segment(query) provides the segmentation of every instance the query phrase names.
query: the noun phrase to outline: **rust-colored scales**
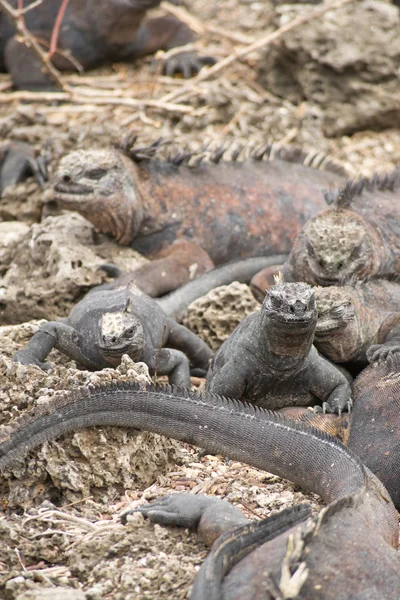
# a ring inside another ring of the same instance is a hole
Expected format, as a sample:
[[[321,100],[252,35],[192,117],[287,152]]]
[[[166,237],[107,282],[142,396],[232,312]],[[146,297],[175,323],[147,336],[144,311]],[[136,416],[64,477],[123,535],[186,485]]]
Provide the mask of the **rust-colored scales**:
[[[377,275],[384,277],[400,273],[400,170],[397,169],[386,175],[375,176],[369,179],[363,177],[356,181],[350,181],[334,194],[326,194],[326,199],[333,205],[312,218],[304,227],[294,244],[284,270],[285,281],[305,281],[311,284],[323,286],[341,284],[352,279],[363,279],[370,276]]]
[[[371,345],[384,343],[392,331],[400,322],[400,283],[396,281],[389,281],[380,279],[363,282],[358,282],[354,285],[319,287],[315,288],[318,316],[314,344],[321,353],[335,362],[347,362],[354,361],[361,364],[367,364],[366,352]]]
[[[147,149],[131,150],[129,155],[114,150],[78,151],[62,158],[55,186],[56,199],[62,207],[78,211],[103,232],[110,233],[121,243],[130,245],[143,254],[152,256],[179,238],[192,240],[207,252],[216,265],[235,259],[256,255],[265,255],[288,252],[303,224],[324,207],[325,203],[321,190],[339,185],[345,181],[343,173],[338,167],[320,157],[312,156],[319,168],[306,166],[309,155],[288,150],[276,152],[272,159],[271,146],[267,146],[243,162],[219,160],[221,156],[208,162],[197,159],[197,165],[186,164],[196,155],[176,156],[167,160],[143,157]]]

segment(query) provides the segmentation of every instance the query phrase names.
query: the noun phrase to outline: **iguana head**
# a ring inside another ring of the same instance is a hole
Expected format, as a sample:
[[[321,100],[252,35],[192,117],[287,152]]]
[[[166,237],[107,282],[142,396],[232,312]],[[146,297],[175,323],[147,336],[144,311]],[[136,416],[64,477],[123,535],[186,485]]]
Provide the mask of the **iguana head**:
[[[299,326],[301,327],[316,323],[316,307],[314,290],[308,285],[304,283],[286,283],[280,282],[270,288],[266,295],[263,305],[263,311],[271,322],[279,323],[283,326],[288,325]]]
[[[105,360],[114,366],[119,365],[123,354],[127,354],[135,361],[140,360],[142,356],[144,347],[144,332],[142,323],[135,315],[131,313],[128,305],[124,310],[104,313],[100,317],[99,329],[100,333],[99,349]]]
[[[134,181],[132,172],[127,165],[123,156],[114,150],[78,150],[67,155],[60,162],[54,185],[55,199],[61,208],[77,211],[94,224],[97,229],[104,233],[109,233],[122,244],[131,244],[143,220],[143,208]]]
[[[304,357],[309,353],[312,343],[317,317],[314,290],[305,283],[278,283],[268,291],[263,303],[261,311],[263,326],[266,332],[266,342],[271,353],[280,356],[297,358]]]
[[[330,286],[325,288],[321,287],[315,289],[318,317],[315,333],[314,343],[319,350],[327,357],[337,362],[347,362],[353,357],[359,347],[360,333],[360,327],[355,304],[355,300],[349,289],[341,287]]]
[[[373,262],[373,244],[368,229],[361,216],[349,210],[338,210],[328,209],[311,219],[306,225],[293,247],[289,260],[293,272],[311,283],[324,286],[339,284],[355,276],[359,278],[365,276],[371,271]]]

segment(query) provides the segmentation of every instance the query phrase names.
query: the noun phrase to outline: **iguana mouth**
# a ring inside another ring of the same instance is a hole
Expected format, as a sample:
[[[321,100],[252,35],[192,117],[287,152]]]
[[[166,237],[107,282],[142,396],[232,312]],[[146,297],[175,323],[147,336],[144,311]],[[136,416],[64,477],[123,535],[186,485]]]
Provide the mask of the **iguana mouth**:
[[[56,199],[58,193],[62,197],[65,195],[87,195],[93,193],[94,188],[86,185],[73,183],[57,183],[54,187],[56,194]]]
[[[338,322],[337,320],[332,319],[328,319],[324,321],[322,320],[318,320],[316,325],[315,334],[316,337],[323,337],[332,333],[333,332],[340,330],[346,327],[346,323],[342,322]]]

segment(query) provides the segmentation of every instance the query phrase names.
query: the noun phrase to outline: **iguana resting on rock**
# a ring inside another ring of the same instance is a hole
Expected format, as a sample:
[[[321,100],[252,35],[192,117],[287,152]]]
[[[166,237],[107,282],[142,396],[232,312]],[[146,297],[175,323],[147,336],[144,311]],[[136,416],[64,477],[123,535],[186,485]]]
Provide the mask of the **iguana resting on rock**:
[[[357,180],[347,182],[337,193],[325,193],[327,201],[331,206],[309,220],[295,241],[283,272],[286,281],[305,281],[313,285],[339,285],[354,279],[364,279],[371,276],[379,276],[383,278],[400,273],[400,169],[396,169],[385,175],[377,175],[369,179],[364,177]]]
[[[263,407],[276,410],[288,406],[308,406],[322,401],[324,412],[340,412],[347,407],[351,397],[350,385],[344,374],[330,362],[319,354],[312,345],[317,318],[315,295],[312,287],[302,283],[279,283],[269,290],[260,311],[245,318],[222,345],[215,355],[207,375],[206,387],[208,391],[228,397],[242,399]]]
[[[156,302],[132,286],[126,286],[111,290],[93,290],[82,299],[71,311],[67,318],[48,322],[42,325],[24,348],[16,353],[13,360],[25,364],[35,364],[44,369],[52,368],[50,364],[43,362],[52,348],[56,348],[88,369],[100,369],[119,365],[123,354],[128,354],[133,360],[145,362],[149,369],[150,374],[168,375],[170,382],[176,385],[190,386],[190,375],[189,360],[193,368],[200,368],[205,374],[212,352],[208,345],[186,328],[167,316]]]
[[[236,161],[240,151],[233,152],[231,161],[220,160],[227,148],[216,149],[210,156],[210,163],[203,162],[204,154],[192,154],[186,151],[179,152],[167,161],[151,157],[159,150],[160,141],[146,148],[134,147],[131,138],[124,142],[124,153],[113,150],[78,150],[61,159],[54,186],[55,198],[61,208],[77,211],[95,225],[100,232],[109,233],[122,244],[129,245],[146,256],[154,257],[177,239],[189,239],[207,252],[215,265],[250,256],[289,252],[293,241],[304,223],[324,206],[321,187],[341,184],[344,180],[344,171],[320,155],[307,155],[298,151],[266,145],[252,152],[251,158],[243,162]]]
[[[192,42],[195,37],[192,31],[182,22],[171,16],[151,18],[146,17],[148,10],[159,6],[161,0],[70,0],[64,13],[57,44],[58,50],[51,60],[59,70],[75,70],[77,61],[85,70],[96,67],[107,62],[112,62],[132,60],[155,52],[160,49],[166,50]],[[13,25],[4,11],[0,13],[0,71],[7,71],[11,74],[14,84],[19,88],[39,89],[51,85],[51,81],[42,71],[42,64],[29,48],[17,39]],[[24,14],[24,20],[27,28],[48,50],[50,41],[62,0],[43,0],[41,4]],[[212,57],[199,57],[193,52],[184,52],[174,55],[166,64],[165,69],[166,75],[172,75],[179,70],[186,77],[196,74],[204,64],[214,64]],[[17,8],[17,0],[8,0],[13,7]]]
[[[373,358],[374,352],[378,352],[376,359],[383,349],[380,345],[391,342],[399,344],[400,338],[400,283],[396,281],[378,280],[373,279],[368,281],[361,281],[353,285],[335,286],[315,288],[318,317],[315,333],[314,344],[323,355],[336,362],[355,362],[365,366],[368,362],[367,358]]]
[[[197,577],[191,598],[195,600],[255,600],[261,598],[295,598],[299,600],[375,599],[398,600],[400,592],[400,563],[397,551],[398,537],[397,513],[385,488],[356,456],[331,437],[286,419],[278,414],[209,393],[198,394],[183,390],[159,387],[144,389],[132,382],[102,385],[63,394],[32,410],[2,429],[0,437],[0,469],[5,470],[39,444],[80,428],[95,425],[127,426],[159,433],[247,463],[290,480],[304,489],[321,495],[328,505],[320,514],[303,525],[292,527],[307,516],[307,509],[297,508],[273,519],[269,525],[263,522],[251,523],[226,502],[212,498],[179,494],[154,503],[140,510],[159,523],[195,527],[210,540],[225,532],[227,536],[218,541]]]

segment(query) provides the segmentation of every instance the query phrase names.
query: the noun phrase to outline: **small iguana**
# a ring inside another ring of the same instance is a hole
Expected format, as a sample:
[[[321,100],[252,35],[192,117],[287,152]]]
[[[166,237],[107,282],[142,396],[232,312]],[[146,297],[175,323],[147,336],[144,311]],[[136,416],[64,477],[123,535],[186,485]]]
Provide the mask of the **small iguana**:
[[[0,469],[4,471],[38,445],[83,427],[113,425],[151,431],[200,446],[208,452],[221,454],[288,479],[308,491],[321,495],[328,505],[318,516],[299,525],[309,513],[307,508],[296,508],[277,516],[269,522],[249,523],[239,511],[224,501],[199,495],[179,494],[156,501],[140,510],[155,522],[196,528],[211,541],[224,533],[198,573],[192,593],[191,600],[256,600],[260,598],[295,598],[299,600],[375,599],[398,600],[400,593],[400,563],[397,548],[399,538],[397,513],[384,486],[361,462],[359,458],[330,436],[291,421],[275,413],[207,392],[202,394],[159,386],[145,389],[132,382],[109,383],[62,394],[35,408],[0,430]]]
[[[293,241],[304,223],[324,206],[320,187],[340,185],[344,180],[344,170],[320,155],[303,153],[296,150],[265,145],[253,151],[250,158],[243,162],[238,162],[239,150],[231,151],[231,161],[221,160],[228,147],[220,147],[210,154],[208,163],[203,160],[205,154],[182,151],[166,160],[154,158],[160,147],[159,141],[146,148],[133,146],[135,139],[127,138],[123,144],[123,150],[80,150],[70,153],[61,160],[54,185],[55,199],[61,208],[77,211],[94,224],[99,231],[110,234],[121,244],[130,245],[143,254],[153,258],[177,239],[189,239],[207,253],[215,265],[250,256],[289,252]],[[191,264],[196,257],[195,252],[190,259]]]
[[[396,340],[400,342],[400,283],[396,281],[390,281],[382,279],[373,279],[357,282],[353,285],[321,287],[315,288],[318,317],[315,333],[314,343],[317,349],[325,356],[337,363],[354,362],[364,366],[368,363],[367,357],[372,357],[374,351],[381,351],[380,345]]]
[[[159,6],[161,0],[79,0],[70,0],[66,7],[58,37],[57,50],[51,60],[59,70],[75,70],[77,61],[85,70],[110,62],[129,61],[153,53],[160,49],[166,50],[192,42],[196,37],[188,26],[173,16],[147,18],[148,11]],[[51,86],[51,81],[42,71],[42,65],[34,53],[16,37],[14,28],[4,9],[0,13],[0,71],[8,71],[11,75],[14,83],[18,88],[39,89]],[[47,50],[50,45],[50,41],[62,0],[42,0],[41,4],[24,13],[24,21],[27,28]],[[180,72],[186,77],[196,74],[204,64],[212,64],[216,62],[210,57],[201,57],[192,52],[182,52],[173,56],[166,62],[165,71],[167,75],[172,75],[176,72]],[[17,8],[17,0],[8,0],[12,7]]]
[[[323,286],[340,285],[354,279],[364,279],[371,276],[378,276],[383,278],[400,273],[400,169],[396,169],[385,175],[377,175],[371,178],[362,177],[355,181],[349,181],[335,193],[328,192],[324,195],[331,206],[310,219],[296,239],[282,273],[286,281],[305,281],[310,284]]]
[[[190,387],[190,375],[189,360],[193,368],[206,372],[212,352],[208,345],[186,328],[167,316],[155,301],[141,293],[138,289],[128,285],[111,290],[92,290],[72,309],[68,317],[57,321],[51,321],[41,325],[26,346],[15,354],[13,360],[25,364],[35,364],[45,370],[51,368],[51,364],[43,362],[54,347],[88,369],[99,369],[118,366],[123,354],[127,354],[135,361],[142,361],[147,364],[150,374],[168,375],[170,383]]]
[[[260,311],[246,317],[220,347],[211,363],[206,380],[206,390],[227,397],[242,399],[263,407],[276,410],[288,406],[308,406],[322,401],[324,412],[340,412],[347,407],[351,397],[350,385],[344,374],[334,365],[320,355],[312,345],[317,318],[315,294],[311,287],[303,283],[277,283],[267,294]]]

